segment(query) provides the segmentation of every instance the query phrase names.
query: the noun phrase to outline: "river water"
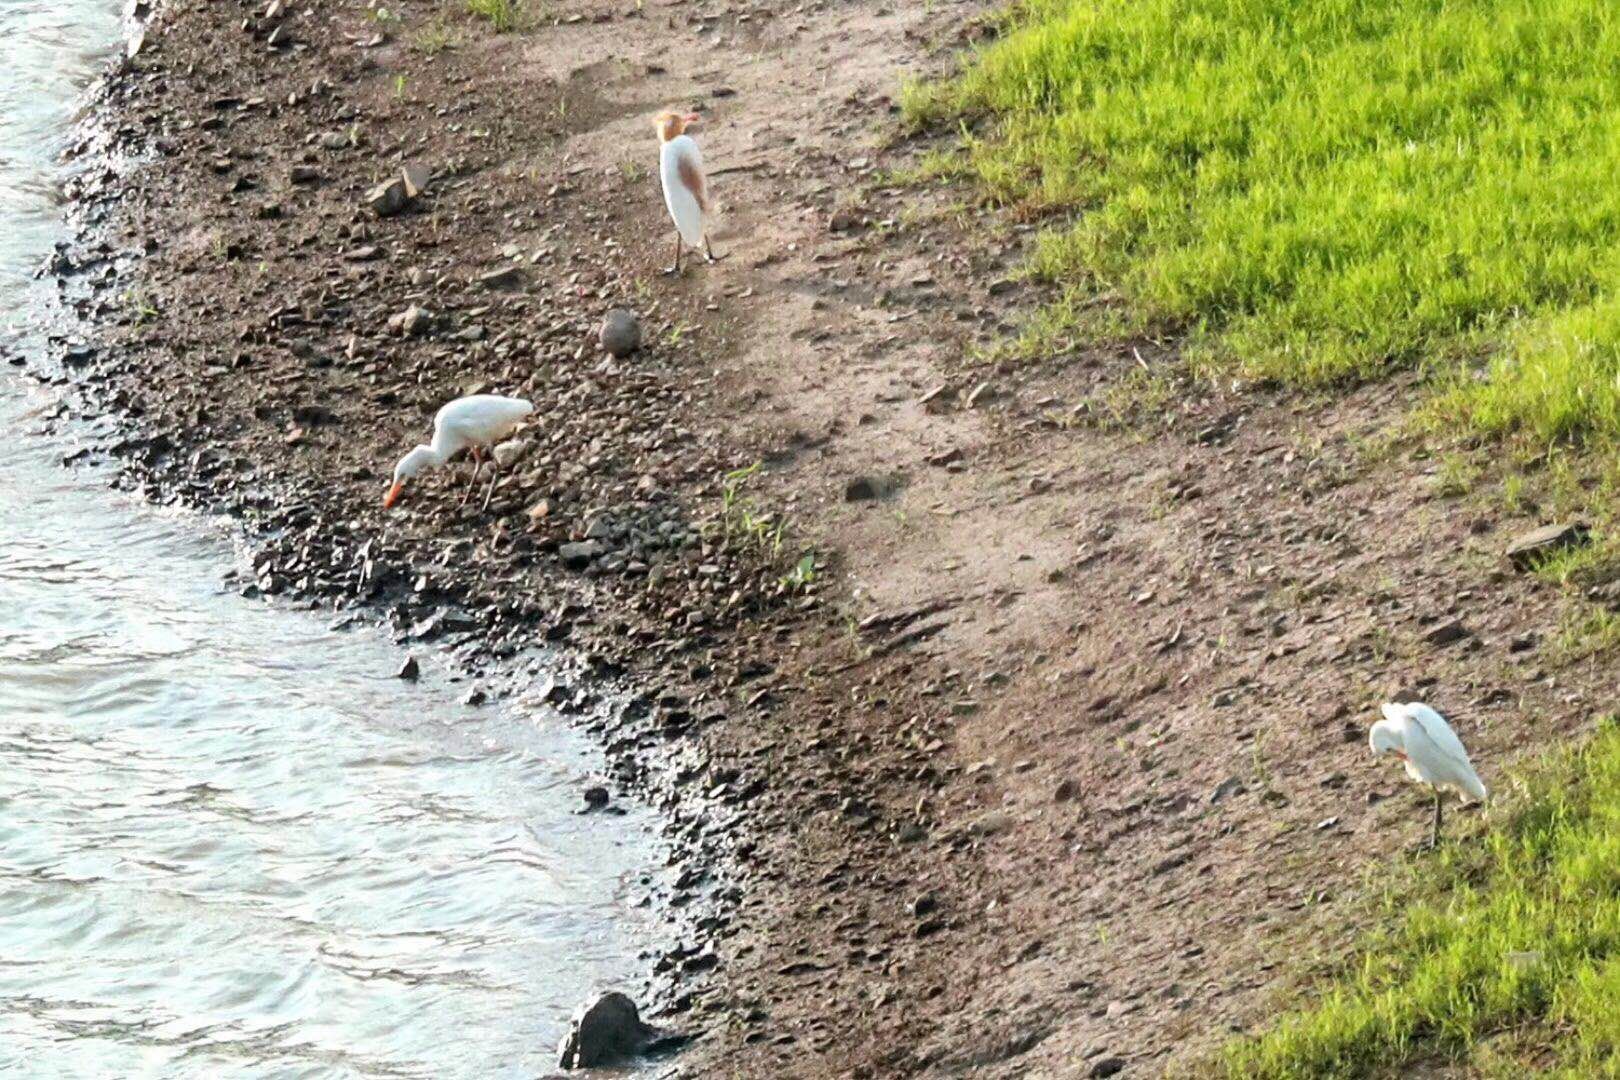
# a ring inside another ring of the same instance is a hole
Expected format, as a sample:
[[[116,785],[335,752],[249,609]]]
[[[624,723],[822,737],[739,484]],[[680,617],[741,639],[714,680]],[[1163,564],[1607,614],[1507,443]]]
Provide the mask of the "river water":
[[[195,516],[158,513],[110,492],[98,477],[62,469],[63,437],[30,434],[53,399],[0,366],[0,1074],[9,1077],[529,1077],[550,1072],[568,1013],[595,987],[635,986],[646,928],[631,905],[652,850],[639,816],[582,818],[573,812],[597,762],[582,739],[545,714],[458,705],[465,692],[433,667],[414,685],[391,678],[402,657],[369,630],[335,631],[329,618],[250,603],[222,587],[236,556],[226,536]],[[55,162],[83,91],[120,42],[119,7],[104,0],[0,0],[0,354],[36,346],[25,307],[39,292],[29,275],[62,234]]]

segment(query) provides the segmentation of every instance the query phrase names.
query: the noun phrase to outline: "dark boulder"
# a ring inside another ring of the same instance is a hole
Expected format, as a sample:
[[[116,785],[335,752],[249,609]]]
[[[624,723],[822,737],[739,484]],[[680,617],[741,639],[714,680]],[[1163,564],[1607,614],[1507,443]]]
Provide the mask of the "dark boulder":
[[[685,1037],[668,1033],[641,1021],[636,1004],[625,994],[608,991],[598,996],[576,1014],[570,1031],[562,1043],[560,1064],[563,1069],[589,1068],[621,1063],[640,1055],[663,1052],[675,1048],[685,1041]]]

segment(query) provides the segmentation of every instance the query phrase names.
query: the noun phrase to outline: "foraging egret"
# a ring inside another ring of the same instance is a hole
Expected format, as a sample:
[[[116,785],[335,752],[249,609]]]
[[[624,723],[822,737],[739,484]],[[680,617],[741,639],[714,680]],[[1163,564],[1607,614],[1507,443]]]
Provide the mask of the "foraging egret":
[[[1369,733],[1369,743],[1374,754],[1393,752],[1404,761],[1407,774],[1413,780],[1431,787],[1434,791],[1435,809],[1430,848],[1438,844],[1442,818],[1441,791],[1449,787],[1461,796],[1482,802],[1487,798],[1487,790],[1474,769],[1463,745],[1446,720],[1436,711],[1424,703],[1384,703],[1381,708],[1384,719],[1373,724]]]
[[[468,449],[474,462],[472,477],[460,505],[464,505],[476,482],[483,448],[492,446],[514,430],[520,422],[534,411],[532,403],[523,399],[496,395],[480,394],[455,399],[442,407],[435,417],[433,438],[429,445],[419,445],[403,456],[395,467],[392,485],[383,502],[385,508],[391,507],[399,497],[406,482],[424,469],[442,466],[461,449]],[[482,504],[487,509],[496,479],[492,468],[490,487]]]
[[[707,233],[707,226],[711,209],[699,146],[685,130],[701,120],[697,113],[681,114],[666,111],[655,118],[654,123],[660,139],[660,176],[666,204],[677,230],[675,263],[665,273],[680,273],[683,246],[702,247],[707,260],[712,263],[721,258],[713,253]]]

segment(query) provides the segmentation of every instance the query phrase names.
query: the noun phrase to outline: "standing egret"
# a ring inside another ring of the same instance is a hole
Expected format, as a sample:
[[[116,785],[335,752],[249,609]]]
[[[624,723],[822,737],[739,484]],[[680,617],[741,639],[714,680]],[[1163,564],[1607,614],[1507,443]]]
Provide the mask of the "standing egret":
[[[458,398],[444,405],[435,416],[433,439],[430,444],[417,446],[402,457],[395,467],[392,486],[382,502],[385,508],[391,507],[398,499],[406,482],[424,469],[440,467],[461,449],[468,449],[474,462],[472,477],[462,500],[463,505],[476,484],[482,448],[491,447],[513,431],[520,422],[534,411],[532,403],[523,399],[495,395],[481,394]],[[487,509],[496,479],[492,468],[490,487],[482,507]]]
[[[664,112],[655,118],[654,123],[660,139],[660,177],[666,205],[677,229],[675,262],[665,273],[680,273],[683,245],[695,249],[701,246],[709,263],[718,260],[710,245],[707,230],[711,208],[701,154],[697,143],[685,130],[700,121],[699,115]]]
[[[1442,820],[1441,791],[1449,787],[1460,796],[1482,802],[1487,798],[1487,790],[1474,769],[1462,743],[1445,719],[1425,703],[1383,703],[1381,710],[1384,718],[1371,726],[1368,743],[1375,754],[1392,752],[1402,759],[1407,773],[1412,780],[1431,787],[1434,792],[1434,817],[1430,848],[1438,844]]]

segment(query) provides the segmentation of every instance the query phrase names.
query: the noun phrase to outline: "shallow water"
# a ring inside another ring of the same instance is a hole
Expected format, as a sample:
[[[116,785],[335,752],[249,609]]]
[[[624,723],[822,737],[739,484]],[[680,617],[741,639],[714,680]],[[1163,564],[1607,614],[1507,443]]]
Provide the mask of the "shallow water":
[[[35,1077],[527,1077],[550,1070],[568,1012],[595,986],[635,984],[643,928],[630,907],[632,879],[651,854],[638,818],[581,818],[572,812],[596,760],[581,739],[546,716],[459,705],[465,691],[430,673],[414,686],[391,678],[401,656],[369,631],[334,631],[328,618],[248,603],[220,585],[235,556],[227,541],[194,516],[158,514],[61,467],[61,438],[27,435],[52,400],[0,367],[0,653],[0,1074]],[[120,38],[118,7],[103,0],[0,0],[0,352],[33,347],[17,313],[39,290],[28,279],[61,231],[53,165],[78,96]]]

